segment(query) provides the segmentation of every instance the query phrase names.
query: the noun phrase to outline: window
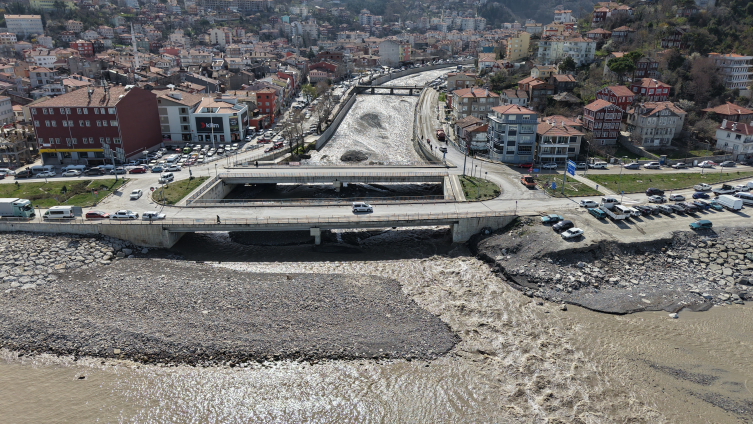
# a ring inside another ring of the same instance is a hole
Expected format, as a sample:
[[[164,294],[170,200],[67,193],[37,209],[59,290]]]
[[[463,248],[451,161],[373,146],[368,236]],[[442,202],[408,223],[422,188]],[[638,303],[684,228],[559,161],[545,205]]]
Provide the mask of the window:
[[[84,126],[84,122],[83,120],[79,120],[79,126],[82,127]]]
[[[90,127],[90,121],[88,120],[85,121],[87,127]]]
[[[42,138],[38,138],[38,142],[39,144],[43,144],[44,143],[44,139]]]
[[[97,120],[96,123],[97,127],[101,127],[101,121]]]
[[[43,110],[42,108],[43,114],[47,114],[47,108],[43,108]]]
[[[52,120],[54,121],[51,121],[51,123],[52,127],[56,127],[56,121]]]
[[[50,126],[50,121],[46,120],[45,122],[45,126],[48,127]]]
[[[104,137],[100,137],[99,140],[100,143],[103,144],[105,140]]]
[[[88,109],[84,108],[83,111],[84,114],[88,114]]]
[[[68,126],[71,127],[75,126],[74,125],[73,122],[75,121],[69,120],[68,122]]]
[[[114,108],[108,108],[108,113],[110,114],[114,114],[116,113],[116,109]]]
[[[121,143],[120,138],[113,138],[113,142],[116,144],[120,144]]]
[[[104,120],[102,122],[102,126],[104,127],[108,126],[108,121]]]
[[[99,108],[94,108],[94,112],[95,114],[99,114]]]
[[[35,109],[31,109],[32,115],[36,115],[37,114],[37,110]]]
[[[110,121],[110,126],[117,126],[117,121]]]
[[[82,110],[81,108],[77,108],[77,114],[82,114]]]
[[[65,112],[66,114],[70,114],[71,113],[71,109],[69,108],[65,108]]]

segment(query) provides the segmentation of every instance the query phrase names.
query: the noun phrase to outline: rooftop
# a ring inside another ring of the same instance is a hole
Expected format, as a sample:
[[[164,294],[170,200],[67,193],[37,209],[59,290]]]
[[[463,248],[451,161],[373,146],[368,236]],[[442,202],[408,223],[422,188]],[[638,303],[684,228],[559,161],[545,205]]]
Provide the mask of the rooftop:
[[[702,109],[702,111],[707,113],[712,112],[722,115],[746,115],[753,114],[753,110],[748,109],[734,104],[727,101],[725,104],[717,106],[713,108]]]
[[[459,97],[476,97],[481,98],[481,97],[485,98],[490,97],[494,98],[495,97],[499,97],[499,95],[489,90],[478,87],[473,87],[469,88],[463,89],[453,91],[453,94]]]
[[[125,86],[110,86],[108,89],[109,94],[105,92],[104,87],[92,87],[91,90],[83,89],[76,90],[50,99],[34,105],[38,107],[114,107],[120,99],[120,96],[128,93]],[[91,97],[87,94],[91,91],[92,93]]]
[[[510,115],[508,114],[514,114],[531,115],[536,116],[536,112],[527,108],[516,105],[503,105],[492,108],[492,112],[493,111],[500,114]]]

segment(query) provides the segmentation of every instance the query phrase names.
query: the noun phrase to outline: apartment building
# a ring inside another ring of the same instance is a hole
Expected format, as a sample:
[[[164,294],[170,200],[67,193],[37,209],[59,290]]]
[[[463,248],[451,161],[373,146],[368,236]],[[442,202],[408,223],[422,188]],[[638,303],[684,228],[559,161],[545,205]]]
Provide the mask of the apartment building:
[[[554,23],[567,23],[576,22],[576,18],[572,16],[572,10],[560,9],[554,11]]]
[[[527,32],[519,32],[513,37],[507,39],[506,52],[505,59],[512,62],[518,61],[529,56],[530,40],[531,34]]]
[[[673,138],[679,137],[682,130],[687,113],[672,102],[648,102],[641,103],[628,110],[626,121],[626,128],[631,134],[633,142],[640,145],[645,148],[657,148],[669,146]]]
[[[709,53],[708,57],[713,60],[721,75],[724,81],[726,89],[733,89],[746,90],[751,83],[751,62],[753,56],[744,56],[733,53],[729,54]]]
[[[716,140],[716,148],[733,154],[733,159],[739,161],[752,159],[753,155],[753,127],[748,123],[738,122],[723,120],[720,126],[717,128],[715,136]]]
[[[622,26],[612,30],[612,34],[611,38],[616,42],[622,43],[628,41],[633,35],[636,31],[626,26]]]
[[[494,107],[499,105],[499,95],[486,89],[478,87],[472,87],[469,88],[452,91],[452,106],[453,116],[456,121],[464,118],[468,116],[473,116],[481,119],[485,119],[492,109]]]
[[[584,107],[583,120],[583,128],[592,132],[596,143],[601,145],[616,144],[617,138],[619,134],[623,111],[617,106],[607,101],[598,99]]]
[[[472,73],[466,73],[455,72],[447,74],[447,90],[452,91],[459,89],[468,88],[474,86],[476,82],[476,75]]]
[[[65,26],[66,30],[78,33],[82,32],[84,27],[83,23],[80,21],[73,20],[70,20],[66,21]]]
[[[658,67],[659,65],[658,61],[655,60],[648,57],[643,57],[636,62],[636,68],[632,77],[636,79],[641,78],[650,78],[655,79],[659,77]]]
[[[198,137],[193,136],[196,134],[195,121],[192,119],[191,112],[202,99],[202,96],[198,94],[191,94],[186,92],[173,90],[153,90],[152,92],[157,96],[158,110],[160,121],[161,132],[163,141],[198,141]]]
[[[44,33],[43,24],[42,25],[41,15],[19,15],[5,14],[5,19],[7,28],[7,32],[13,33],[24,38],[33,34],[40,35]]]
[[[647,101],[657,102],[668,101],[670,86],[667,84],[652,78],[643,78],[634,81],[630,85],[630,90],[636,95]]]
[[[713,112],[717,115],[716,119],[720,121],[725,119],[734,122],[749,122],[753,121],[753,110],[748,109],[729,102],[712,108],[702,109],[704,115]]]
[[[627,111],[629,106],[632,105],[634,98],[634,93],[628,88],[624,86],[607,86],[596,92],[595,98],[607,101],[617,106],[625,112]]]
[[[579,35],[567,35],[561,36],[551,37],[541,40],[538,45],[538,57],[542,64],[554,64],[558,63],[566,57],[570,57],[575,61],[577,66],[593,63],[595,60],[595,53],[596,41],[584,38]]]
[[[502,106],[494,107],[488,117],[489,126],[487,132],[490,158],[508,163],[528,163],[533,162],[538,114],[534,111],[518,105],[504,105]]]
[[[11,103],[11,99],[6,96],[0,96],[0,124],[9,124],[15,122],[16,118],[14,114],[13,107]]]
[[[17,35],[11,32],[3,32],[1,33],[0,34],[0,45],[7,45],[11,46],[15,44],[17,41]]]
[[[536,154],[535,161],[541,163],[551,163],[566,164],[569,159],[576,159],[580,152],[580,147],[582,138],[585,134],[579,130],[567,124],[565,120],[558,120],[555,118],[550,117],[548,118],[542,118],[542,122],[537,125],[536,130]]]

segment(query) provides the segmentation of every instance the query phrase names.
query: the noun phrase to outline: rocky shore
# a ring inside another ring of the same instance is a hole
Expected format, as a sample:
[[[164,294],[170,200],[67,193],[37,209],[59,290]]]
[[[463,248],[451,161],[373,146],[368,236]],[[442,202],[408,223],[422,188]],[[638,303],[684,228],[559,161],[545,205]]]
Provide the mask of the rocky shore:
[[[716,229],[712,232],[678,232],[666,239],[629,243],[605,242],[563,249],[556,243],[552,243],[552,229],[529,220],[503,232],[477,242],[475,248],[481,258],[491,263],[503,278],[530,297],[536,297],[555,302],[575,304],[597,311],[620,314],[649,310],[663,310],[674,313],[684,308],[698,311],[707,309],[716,304],[743,303],[753,297],[753,230],[737,228]]]
[[[459,338],[441,320],[423,309],[403,294],[397,281],[368,275],[288,274],[266,274],[232,271],[198,263],[151,259],[118,259],[112,265],[95,267],[100,262],[92,260],[86,268],[88,257],[80,251],[81,259],[70,259],[72,269],[53,272],[37,290],[8,289],[0,297],[0,347],[23,352],[129,359],[145,363],[179,363],[195,365],[240,365],[245,363],[287,359],[315,362],[322,359],[394,359],[433,359],[451,350]],[[75,241],[93,256],[111,247],[100,241],[86,239]]]

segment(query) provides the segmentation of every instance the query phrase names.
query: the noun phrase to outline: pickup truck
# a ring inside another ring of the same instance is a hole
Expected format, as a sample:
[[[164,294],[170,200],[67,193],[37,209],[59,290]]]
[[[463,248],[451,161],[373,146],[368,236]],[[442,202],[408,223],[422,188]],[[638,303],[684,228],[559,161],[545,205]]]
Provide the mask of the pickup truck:
[[[530,189],[536,187],[536,184],[532,176],[522,176],[520,182],[525,186]]]
[[[615,203],[601,203],[600,209],[607,214],[607,216],[613,220],[623,220],[627,218],[627,215],[617,208]]]
[[[712,189],[712,188],[709,184],[701,183],[693,186],[694,190],[699,191],[708,191]]]
[[[721,188],[714,189],[713,188],[712,193],[717,196],[724,195],[730,195],[735,194],[735,188],[732,186],[727,184],[723,184]]]

